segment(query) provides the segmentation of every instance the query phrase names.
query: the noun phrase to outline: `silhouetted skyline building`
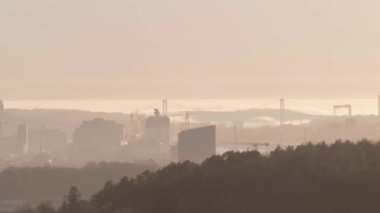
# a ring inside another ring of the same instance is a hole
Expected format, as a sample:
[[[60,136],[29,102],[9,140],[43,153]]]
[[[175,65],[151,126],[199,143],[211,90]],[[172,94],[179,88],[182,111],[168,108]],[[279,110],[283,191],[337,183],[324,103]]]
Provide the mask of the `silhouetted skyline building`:
[[[74,144],[78,144],[92,146],[102,146],[106,147],[116,145],[120,146],[124,135],[124,129],[123,125],[119,124],[112,120],[107,120],[100,118],[96,118],[92,120],[83,121],[79,127],[75,131],[73,135],[73,140]]]
[[[116,153],[120,150],[121,144],[124,138],[124,126],[112,120],[107,120],[100,118],[96,118],[96,119],[84,121],[82,123],[75,131],[73,135],[73,144],[71,152],[75,159],[83,161],[100,161],[106,159],[111,160],[115,160]]]
[[[157,109],[155,109],[155,115],[147,118],[145,124],[145,141],[149,144],[154,147],[163,146],[169,146],[170,138],[170,117],[161,115]]]
[[[182,162],[188,160],[193,162],[200,163],[210,157],[216,154],[216,126],[212,125],[214,126],[209,126],[192,129],[183,131],[184,132],[179,133],[178,138],[178,160]]]

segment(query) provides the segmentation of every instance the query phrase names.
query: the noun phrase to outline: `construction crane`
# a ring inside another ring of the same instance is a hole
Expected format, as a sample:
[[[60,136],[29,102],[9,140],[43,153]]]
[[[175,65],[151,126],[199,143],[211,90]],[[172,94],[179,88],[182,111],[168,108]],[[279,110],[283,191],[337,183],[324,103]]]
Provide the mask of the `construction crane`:
[[[163,116],[184,116],[184,122],[185,122],[184,126],[184,130],[190,128],[190,113],[189,111],[183,112],[171,113],[170,115],[168,112],[168,101],[167,99],[163,99],[162,102],[162,112]]]

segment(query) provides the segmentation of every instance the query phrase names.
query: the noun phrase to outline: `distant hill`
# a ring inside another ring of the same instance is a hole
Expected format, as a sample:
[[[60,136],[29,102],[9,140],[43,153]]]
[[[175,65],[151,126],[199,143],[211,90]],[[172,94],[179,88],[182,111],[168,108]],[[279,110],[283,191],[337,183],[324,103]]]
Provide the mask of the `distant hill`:
[[[191,118],[197,121],[202,122],[209,122],[224,123],[228,122],[235,123],[243,123],[249,121],[259,120],[263,120],[268,119],[274,121],[278,121],[280,117],[280,109],[263,109],[253,108],[251,109],[232,111],[194,111],[190,112]],[[321,116],[319,115],[313,115],[291,110],[285,110],[285,117],[287,121],[302,120],[310,120]],[[174,116],[180,116],[186,113],[182,112],[180,113],[173,113]]]
[[[13,109],[6,109],[5,113],[4,120],[8,125],[5,125],[4,130],[4,134],[12,134],[15,130],[16,126],[23,123],[28,124],[32,128],[40,128],[44,126],[48,128],[53,128],[61,130],[70,136],[83,120],[90,120],[96,118],[101,118],[113,120],[128,127],[131,115],[122,113],[88,112],[90,111],[72,110],[38,109],[31,110]],[[233,111],[190,111],[190,119],[196,122],[202,123],[206,123],[210,122],[215,123],[235,123],[256,122],[260,124],[272,124],[278,122],[280,115],[280,111],[277,109],[259,109],[254,108],[250,109]],[[289,110],[285,110],[285,119],[288,121],[311,120],[320,116]],[[173,120],[180,121],[184,119],[186,112],[175,112],[170,114]]]

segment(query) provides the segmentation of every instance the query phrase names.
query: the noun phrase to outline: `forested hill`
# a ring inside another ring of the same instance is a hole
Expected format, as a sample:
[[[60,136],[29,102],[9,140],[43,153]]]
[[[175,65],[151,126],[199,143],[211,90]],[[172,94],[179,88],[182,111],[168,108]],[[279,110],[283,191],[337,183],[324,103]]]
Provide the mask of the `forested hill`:
[[[148,172],[140,175],[136,178],[125,178],[116,184],[107,183],[104,189],[94,195],[86,210],[90,212],[103,213],[122,212],[145,213],[229,213],[233,212],[244,213],[338,213],[380,212],[380,144],[372,144],[367,141],[363,141],[356,144],[338,142],[330,146],[325,144],[311,145],[303,145],[296,148],[278,149],[269,156],[263,156],[256,152],[234,153],[232,152],[210,158],[200,165],[188,162],[170,165],[156,172]]]
[[[135,178],[124,178],[119,182],[115,183],[111,181],[107,182],[102,190],[97,193],[88,201],[82,200],[77,187],[72,187],[61,207],[56,210],[48,203],[43,203],[34,209],[25,209],[19,212],[28,213],[173,213],[311,213],[337,213],[380,212],[380,143],[373,144],[367,141],[362,141],[358,143],[338,142],[329,146],[325,144],[311,145],[303,145],[296,148],[277,149],[268,156],[264,156],[255,151],[240,153],[229,152],[219,156],[211,157],[200,165],[189,162],[173,164],[155,172],[145,172]]]

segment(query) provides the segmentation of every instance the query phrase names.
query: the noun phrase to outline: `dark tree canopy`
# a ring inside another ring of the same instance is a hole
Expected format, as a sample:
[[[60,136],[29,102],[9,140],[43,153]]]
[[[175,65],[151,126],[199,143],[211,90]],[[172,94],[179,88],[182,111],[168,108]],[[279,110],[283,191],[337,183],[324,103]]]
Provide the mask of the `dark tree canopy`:
[[[122,212],[135,213],[229,213],[233,212],[244,213],[341,213],[380,212],[380,145],[364,140],[357,143],[343,142],[339,141],[332,145],[320,144],[307,144],[295,148],[277,149],[268,156],[264,156],[255,151],[241,153],[229,152],[219,156],[213,156],[199,165],[189,162],[170,165],[156,172],[146,172],[134,178],[124,178],[118,183],[109,182],[105,184],[104,188],[93,196],[84,212],[99,213],[118,213]]]
[[[77,187],[73,186],[69,191],[70,192],[66,195],[62,204],[58,211],[58,213],[81,213],[86,207],[86,202],[82,200],[81,199],[81,195]]]

